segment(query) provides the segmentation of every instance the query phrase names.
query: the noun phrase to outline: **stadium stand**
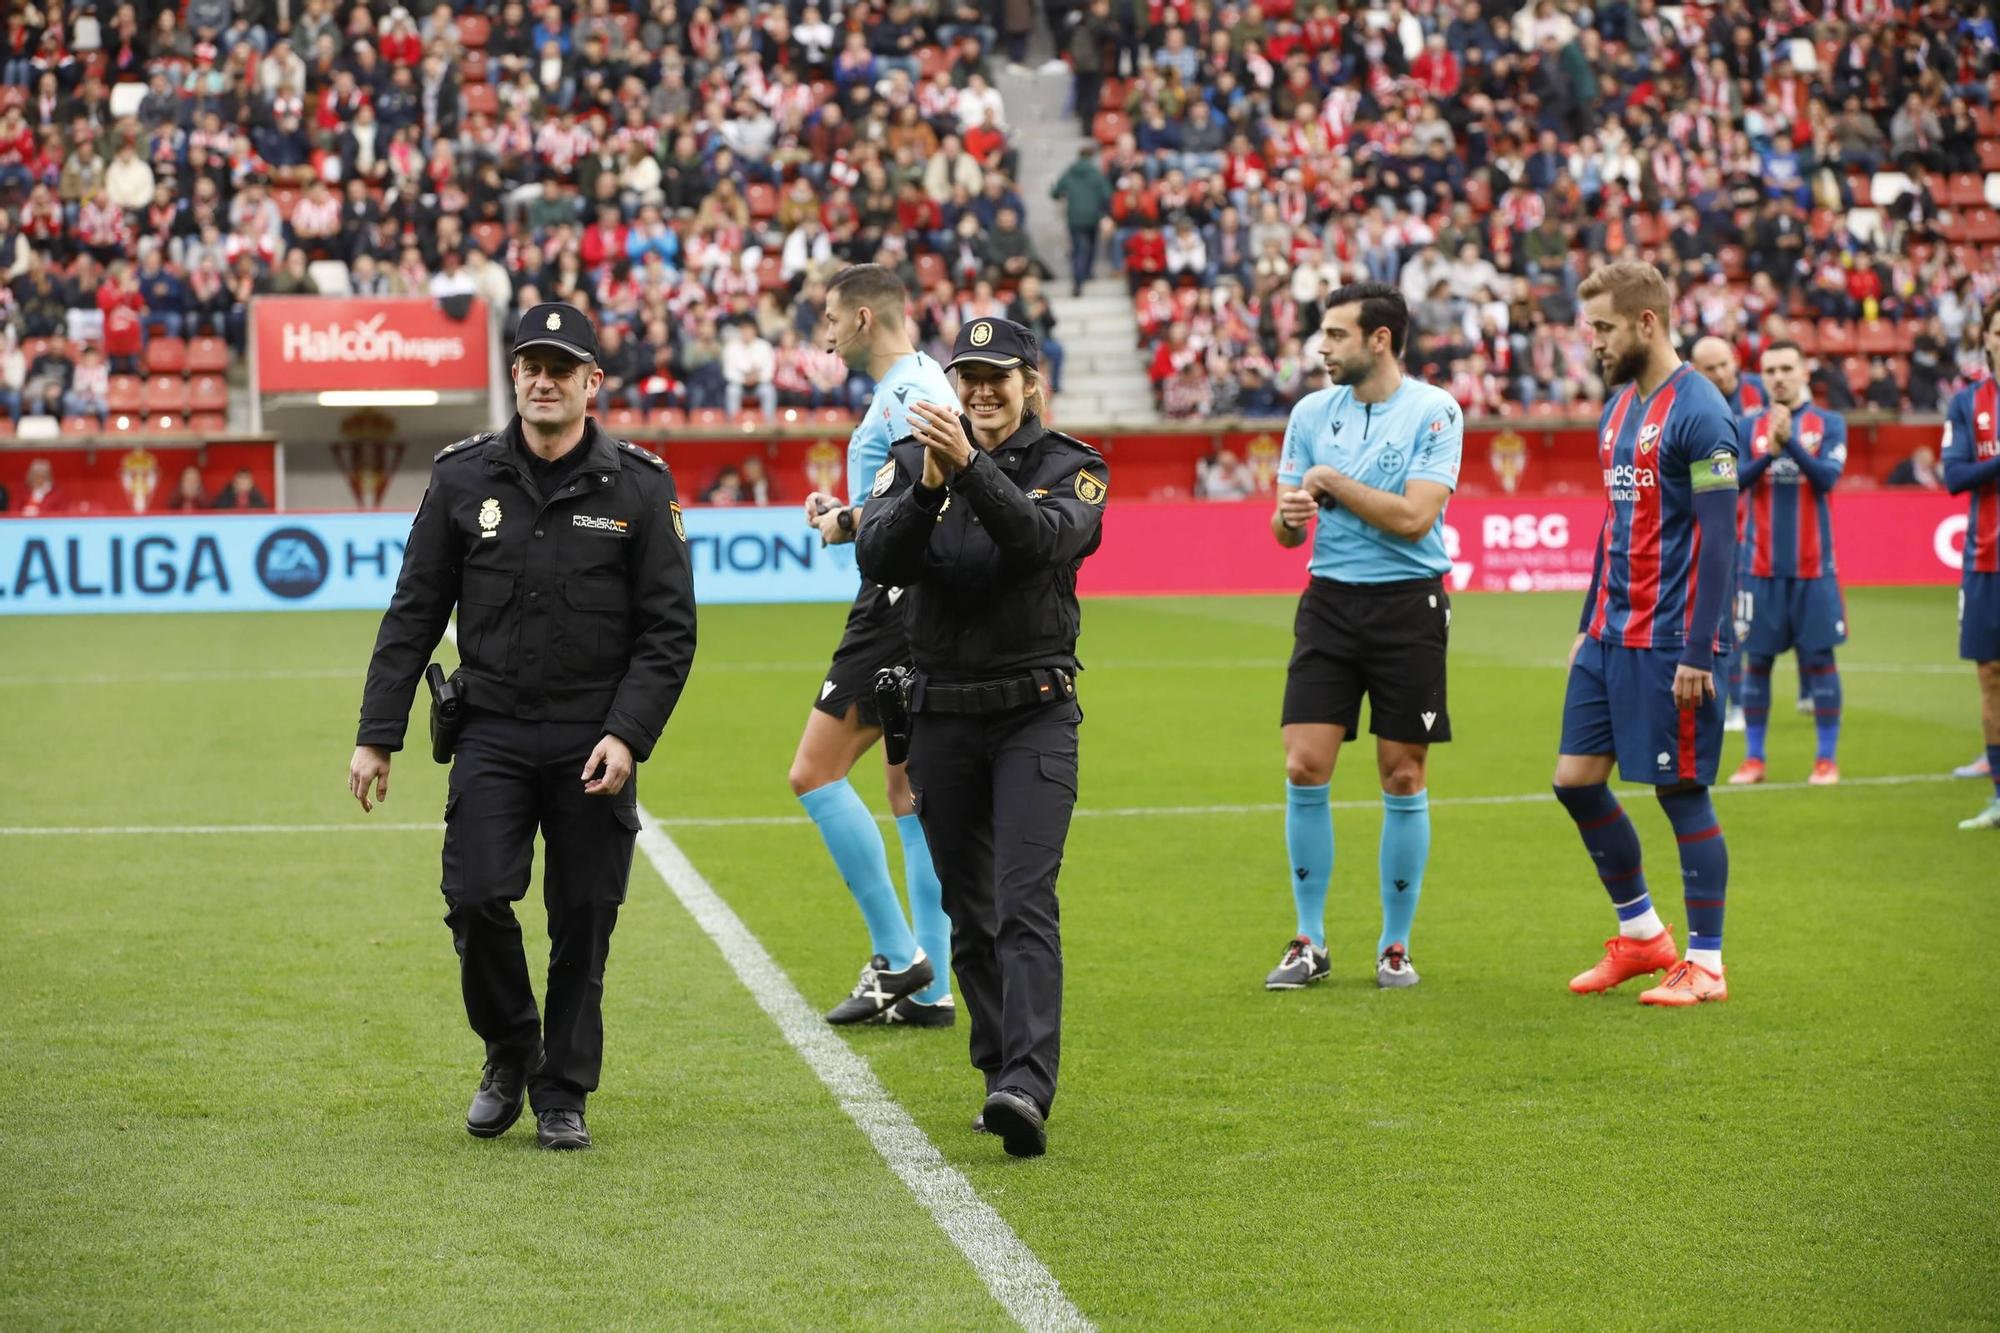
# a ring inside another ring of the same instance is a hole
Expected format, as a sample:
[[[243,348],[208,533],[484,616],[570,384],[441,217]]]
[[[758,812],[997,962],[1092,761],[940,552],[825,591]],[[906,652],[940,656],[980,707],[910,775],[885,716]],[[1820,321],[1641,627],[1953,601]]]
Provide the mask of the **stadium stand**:
[[[1021,310],[1022,277],[1049,269],[1017,223],[1029,214],[1014,177],[1022,152],[992,78],[996,27],[910,0],[773,6],[472,3],[414,14],[399,5],[305,0],[284,8],[194,0],[164,5],[10,7],[0,47],[0,399],[7,418],[179,430],[218,415],[217,382],[242,354],[247,300],[260,292],[479,293],[503,311],[563,298],[620,330],[609,411],[622,426],[855,411],[868,388],[811,343],[826,278],[845,263],[878,259],[903,271],[924,342],[937,350],[973,315]],[[1148,372],[1167,416],[1276,415],[1315,383],[1318,300],[1338,282],[1369,276],[1400,284],[1416,314],[1411,363],[1479,414],[1584,410],[1601,395],[1573,317],[1576,282],[1605,258],[1649,256],[1676,280],[1682,333],[1724,332],[1748,355],[1780,333],[1809,344],[1827,402],[1882,395],[1871,365],[1887,359],[1900,405],[1930,411],[1978,359],[1969,313],[2000,282],[2000,76],[1992,12],[1940,0],[1660,6],[1655,0],[1347,3],[1099,0],[1037,7],[1076,74],[1074,115],[1099,142],[1108,259],[1130,282]]]
[[[1148,373],[1168,417],[1278,413],[1320,380],[1314,335],[1323,294],[1346,280],[1397,282],[1414,310],[1410,363],[1478,414],[1540,415],[1551,407],[1588,411],[1603,395],[1574,322],[1576,285],[1589,269],[1616,257],[1651,258],[1675,282],[1681,335],[1725,334],[1746,360],[1775,336],[1812,341],[1821,400],[1847,408],[1870,387],[1872,359],[1889,358],[1901,405],[1928,412],[1981,361],[1970,313],[2000,280],[2000,125],[1993,7],[1870,0],[1672,6],[1621,0],[1590,8],[1561,2],[1347,5],[1270,0],[1226,8],[1169,0],[1140,28],[1100,4],[1079,19],[1068,51],[1099,100],[1078,110],[1101,145],[1113,264],[1131,283]]]
[[[926,340],[947,346],[965,310],[1013,297],[1021,266],[986,240],[1002,207],[1022,215],[1003,100],[988,81],[995,33],[902,3],[778,7],[503,3],[438,6],[420,17],[398,5],[305,0],[286,8],[192,0],[187,5],[10,6],[0,54],[0,398],[8,422],[46,414],[65,430],[185,427],[215,419],[217,382],[243,355],[247,301],[258,293],[478,293],[511,316],[542,298],[569,300],[621,332],[608,413],[620,427],[808,408],[846,419],[868,388],[812,343],[825,279],[846,263],[872,259],[896,265],[914,290],[951,280],[960,299],[925,311]],[[79,349],[96,347],[118,384],[76,397]]]

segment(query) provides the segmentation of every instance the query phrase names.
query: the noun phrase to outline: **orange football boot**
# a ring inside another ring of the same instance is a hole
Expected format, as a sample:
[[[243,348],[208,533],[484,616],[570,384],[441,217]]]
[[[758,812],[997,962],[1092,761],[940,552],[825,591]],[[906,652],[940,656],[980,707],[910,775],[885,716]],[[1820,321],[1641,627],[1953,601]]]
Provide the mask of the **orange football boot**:
[[[1841,779],[1838,765],[1833,759],[1816,759],[1808,781],[1809,785],[1837,785]]]
[[[1673,969],[1679,961],[1670,926],[1648,940],[1618,936],[1606,941],[1604,957],[1593,967],[1570,980],[1569,988],[1577,994],[1595,994],[1611,989],[1634,977]]]
[[[1746,758],[1728,780],[1730,785],[1743,785],[1760,784],[1765,780],[1766,766],[1764,759],[1754,758]]]
[[[1683,961],[1671,970],[1663,984],[1643,992],[1640,997],[1641,1004],[1661,1006],[1689,1006],[1705,1002],[1719,1002],[1728,1000],[1728,990],[1724,977],[1692,962]]]

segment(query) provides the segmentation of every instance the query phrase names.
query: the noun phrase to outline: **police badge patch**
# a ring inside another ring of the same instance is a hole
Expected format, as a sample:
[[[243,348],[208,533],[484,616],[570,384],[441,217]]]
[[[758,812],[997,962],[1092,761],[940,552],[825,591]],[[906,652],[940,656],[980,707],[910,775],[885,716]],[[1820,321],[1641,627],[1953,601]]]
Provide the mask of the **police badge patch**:
[[[478,512],[477,519],[482,538],[491,538],[497,536],[497,529],[502,519],[501,509],[497,498],[489,497],[482,504]]]
[[[1075,491],[1078,497],[1086,503],[1095,505],[1104,503],[1108,489],[1106,483],[1086,471],[1081,471],[1076,474]]]
[[[895,463],[890,461],[884,463],[876,474],[871,492],[871,497],[881,497],[887,493],[894,481],[897,471]]]
[[[673,527],[678,538],[685,543],[686,539],[682,510],[677,502],[671,501],[669,506]]]

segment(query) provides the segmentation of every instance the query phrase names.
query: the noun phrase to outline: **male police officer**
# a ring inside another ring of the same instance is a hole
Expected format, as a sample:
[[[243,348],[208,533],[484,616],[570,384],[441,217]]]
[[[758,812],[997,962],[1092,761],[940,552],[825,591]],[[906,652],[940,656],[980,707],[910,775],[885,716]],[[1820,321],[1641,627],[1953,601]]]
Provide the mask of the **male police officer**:
[[[690,564],[673,480],[659,457],[606,435],[585,409],[602,382],[593,327],[573,306],[534,306],[520,326],[511,367],[518,413],[503,431],[466,439],[440,451],[371,660],[349,788],[366,810],[387,796],[391,752],[401,748],[413,689],[456,604],[466,711],[448,787],[442,883],[471,1026],[486,1043],[487,1068],[465,1122],[473,1136],[496,1137],[513,1124],[531,1092],[542,1147],[586,1149],[585,1098],[597,1085],[602,1052],[601,993],[609,939],[626,889],[639,819],[634,764],[649,757],[684,687],[695,650],[695,613]],[[551,944],[545,1021],[538,1014],[512,902],[525,896],[538,824],[546,841],[544,893]]]

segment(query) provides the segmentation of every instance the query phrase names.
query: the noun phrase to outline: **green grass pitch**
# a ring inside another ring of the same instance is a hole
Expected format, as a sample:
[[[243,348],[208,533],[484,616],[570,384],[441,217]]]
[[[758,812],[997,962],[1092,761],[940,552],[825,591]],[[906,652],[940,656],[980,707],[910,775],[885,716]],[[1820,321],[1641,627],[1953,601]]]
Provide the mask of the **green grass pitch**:
[[[1973,671],[1956,661],[1950,589],[1854,593],[1842,786],[1719,795],[1733,868],[1727,936],[1732,1002],[1682,1013],[1566,993],[1613,924],[1575,833],[1548,792],[1574,597],[1460,597],[1451,679],[1457,742],[1433,752],[1434,847],[1412,949],[1423,985],[1385,993],[1372,986],[1379,814],[1371,753],[1349,750],[1334,783],[1339,856],[1329,908],[1334,977],[1297,995],[1260,989],[1290,932],[1276,719],[1292,609],[1286,599],[1096,601],[1086,605],[1082,797],[1062,884],[1068,981],[1064,1076],[1047,1159],[1015,1163],[966,1127],[978,1101],[963,1032],[854,1031],[845,1039],[1101,1327],[1991,1327],[2000,1316],[2000,1084],[1991,959],[2000,924],[2000,838],[1954,830],[1988,792],[1936,776],[1978,751]],[[399,755],[386,808],[364,818],[343,789],[372,615],[0,619],[0,698],[9,776],[0,837],[0,1327],[425,1326],[997,1328],[1007,1320],[962,1258],[765,1018],[642,857],[610,958],[605,1085],[590,1106],[594,1153],[541,1154],[528,1127],[479,1143],[460,1127],[481,1056],[463,1021],[437,887],[438,834],[374,826],[439,818],[444,774],[419,750]],[[816,1005],[851,986],[866,936],[783,776],[843,608],[710,608],[691,690],[641,783],[641,798]],[[1628,794],[1663,915],[1684,926],[1669,828],[1652,800]],[[1791,712],[1783,663],[1770,747],[1773,782],[1799,782],[1811,764],[1811,722]],[[229,825],[270,831],[22,834],[23,827],[188,828]],[[855,786],[880,810],[879,765],[870,757]]]

